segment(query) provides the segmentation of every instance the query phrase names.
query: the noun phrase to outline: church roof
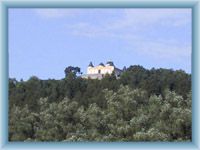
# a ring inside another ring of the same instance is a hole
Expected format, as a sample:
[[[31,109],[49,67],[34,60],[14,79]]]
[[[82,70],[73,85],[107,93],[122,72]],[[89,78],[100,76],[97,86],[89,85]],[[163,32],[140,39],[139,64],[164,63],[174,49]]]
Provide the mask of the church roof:
[[[111,66],[114,66],[114,63],[112,61],[107,61],[109,62],[105,63]]]
[[[102,63],[98,64],[101,66],[104,66],[104,64]]]
[[[91,61],[88,66],[90,67],[94,67]]]

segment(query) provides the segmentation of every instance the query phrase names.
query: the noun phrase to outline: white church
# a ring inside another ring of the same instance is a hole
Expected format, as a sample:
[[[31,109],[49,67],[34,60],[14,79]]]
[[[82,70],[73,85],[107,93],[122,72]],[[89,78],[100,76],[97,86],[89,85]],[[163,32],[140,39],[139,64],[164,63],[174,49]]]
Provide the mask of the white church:
[[[115,75],[118,79],[123,71],[120,69],[116,68],[113,62],[112,61],[108,61],[105,65],[102,63],[98,64],[100,65],[94,66],[92,62],[90,62],[87,68],[87,74],[81,76],[84,78],[97,79],[101,79],[107,74],[112,74],[114,72]]]

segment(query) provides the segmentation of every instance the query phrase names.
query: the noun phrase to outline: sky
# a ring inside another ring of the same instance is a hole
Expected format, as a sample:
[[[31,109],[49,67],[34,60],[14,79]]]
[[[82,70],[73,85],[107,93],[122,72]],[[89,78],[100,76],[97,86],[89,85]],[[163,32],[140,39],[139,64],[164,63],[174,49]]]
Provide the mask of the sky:
[[[181,69],[191,74],[191,55],[192,51],[191,40],[191,9],[179,8],[162,9],[158,8],[146,9],[137,8],[97,9],[92,8],[84,9],[73,9],[68,8],[64,9],[34,8],[9,8],[8,32],[9,36],[9,77],[12,78],[27,80],[32,76],[36,76],[41,79],[60,79],[64,78],[64,69],[68,66],[76,66],[80,67],[82,72],[86,74],[86,68],[91,60],[95,66],[102,62],[113,61],[115,66],[122,69],[124,66],[128,67],[131,65],[141,65],[147,69],[156,68],[164,68],[177,70]]]

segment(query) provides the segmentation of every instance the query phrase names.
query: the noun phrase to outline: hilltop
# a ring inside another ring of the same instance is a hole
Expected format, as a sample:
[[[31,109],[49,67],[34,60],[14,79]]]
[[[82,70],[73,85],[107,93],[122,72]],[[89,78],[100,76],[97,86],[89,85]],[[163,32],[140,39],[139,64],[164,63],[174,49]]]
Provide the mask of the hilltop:
[[[164,68],[156,69],[153,68],[149,70],[137,65],[128,67],[118,78],[113,74],[105,75],[101,80],[95,79],[84,79],[76,74],[81,71],[76,67],[74,67],[76,71],[72,70],[65,73],[65,78],[58,80],[51,79],[47,80],[42,80],[33,76],[27,81],[18,81],[14,79],[9,79],[9,140],[14,141],[24,140],[39,141],[142,141],[184,141],[191,140],[191,75],[186,73],[182,70],[162,69]]]

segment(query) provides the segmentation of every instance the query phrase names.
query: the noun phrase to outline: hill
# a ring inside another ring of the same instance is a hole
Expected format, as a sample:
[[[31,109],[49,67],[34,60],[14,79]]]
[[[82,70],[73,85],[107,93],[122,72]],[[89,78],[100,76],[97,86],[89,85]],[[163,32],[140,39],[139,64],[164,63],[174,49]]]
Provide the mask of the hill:
[[[141,66],[130,66],[118,79],[113,75],[106,75],[102,80],[94,79],[84,79],[78,76],[73,72],[68,73],[66,77],[61,80],[42,80],[33,76],[27,81],[18,81],[14,79],[9,79],[9,141],[24,141],[28,140],[33,141],[186,141],[191,140],[191,75],[181,70],[159,69],[152,68],[151,70],[146,69]]]

